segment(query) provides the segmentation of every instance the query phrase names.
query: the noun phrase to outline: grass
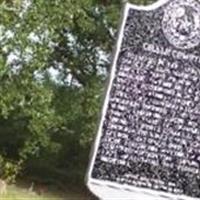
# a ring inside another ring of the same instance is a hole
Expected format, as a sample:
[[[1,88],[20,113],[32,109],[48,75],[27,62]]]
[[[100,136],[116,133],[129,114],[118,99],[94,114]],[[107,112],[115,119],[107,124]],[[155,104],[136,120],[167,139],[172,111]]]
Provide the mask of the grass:
[[[91,200],[89,199],[93,200],[88,195],[84,194],[68,192],[65,193],[67,194],[60,194],[50,193],[50,192],[40,195],[39,195],[34,192],[30,192],[26,189],[17,187],[18,186],[12,185],[8,187],[8,190],[6,194],[0,196],[0,200]]]

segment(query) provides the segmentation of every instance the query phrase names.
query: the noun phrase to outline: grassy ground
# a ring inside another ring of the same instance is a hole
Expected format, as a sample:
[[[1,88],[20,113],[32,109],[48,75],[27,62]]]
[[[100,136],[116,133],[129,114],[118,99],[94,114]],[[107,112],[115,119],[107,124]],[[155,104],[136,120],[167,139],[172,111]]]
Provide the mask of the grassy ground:
[[[46,193],[39,195],[34,192],[30,192],[26,189],[20,188],[13,185],[11,186],[9,186],[8,189],[7,194],[3,195],[0,196],[0,200],[92,200],[92,199],[89,195],[77,193],[67,192],[64,194]]]

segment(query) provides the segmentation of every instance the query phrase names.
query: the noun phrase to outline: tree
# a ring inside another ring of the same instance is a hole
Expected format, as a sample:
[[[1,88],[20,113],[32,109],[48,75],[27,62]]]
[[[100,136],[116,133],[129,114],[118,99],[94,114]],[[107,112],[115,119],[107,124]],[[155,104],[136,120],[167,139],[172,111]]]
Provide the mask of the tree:
[[[0,8],[1,23],[0,28],[0,107],[0,148],[2,175],[14,179],[17,173],[38,175],[47,177],[51,174],[52,178],[59,175],[60,179],[82,176],[88,159],[88,153],[96,128],[96,124],[105,80],[109,69],[111,54],[115,39],[121,4],[116,0],[48,0],[9,0],[1,1]],[[147,3],[147,1],[132,1],[136,2]]]

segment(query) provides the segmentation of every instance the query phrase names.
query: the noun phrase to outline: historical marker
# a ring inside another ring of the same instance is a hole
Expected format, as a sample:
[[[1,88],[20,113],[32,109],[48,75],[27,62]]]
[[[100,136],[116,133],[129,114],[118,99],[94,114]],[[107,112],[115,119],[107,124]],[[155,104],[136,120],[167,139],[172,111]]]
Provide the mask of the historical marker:
[[[103,200],[145,200],[145,198],[154,200],[173,199],[200,199],[200,0],[162,0],[148,7],[126,4],[112,68],[108,89],[103,108],[101,120],[88,173],[87,184],[91,191]]]

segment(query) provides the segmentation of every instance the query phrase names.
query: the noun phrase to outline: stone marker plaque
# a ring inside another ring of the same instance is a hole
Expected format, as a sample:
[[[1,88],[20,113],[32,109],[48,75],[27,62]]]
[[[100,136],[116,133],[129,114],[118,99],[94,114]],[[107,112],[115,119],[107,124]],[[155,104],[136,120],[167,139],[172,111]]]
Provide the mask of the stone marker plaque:
[[[200,0],[162,0],[149,6],[138,6],[126,4],[118,40],[108,88],[104,104],[100,123],[87,178],[87,185],[94,194],[103,199],[123,200],[166,199],[200,199],[200,193]]]

